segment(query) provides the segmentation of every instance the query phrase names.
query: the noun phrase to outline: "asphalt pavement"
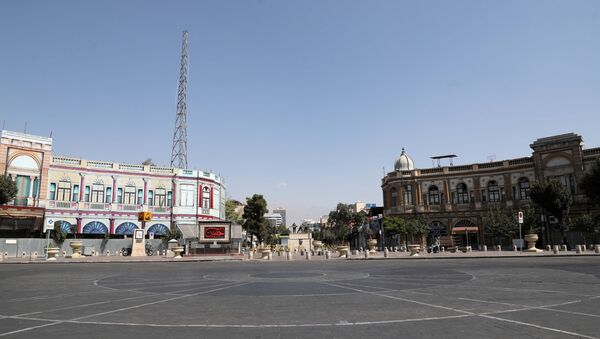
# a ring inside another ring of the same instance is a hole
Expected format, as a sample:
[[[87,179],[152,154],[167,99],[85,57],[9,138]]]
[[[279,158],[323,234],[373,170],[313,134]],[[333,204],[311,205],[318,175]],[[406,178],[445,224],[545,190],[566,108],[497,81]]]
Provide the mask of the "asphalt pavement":
[[[600,338],[600,255],[556,257],[549,256],[480,258],[446,258],[414,260],[344,260],[244,261],[130,262],[110,263],[74,262],[33,265],[29,264],[0,264],[0,336],[12,338],[99,338],[116,337],[139,338],[356,338],[365,337],[390,338],[508,338]]]

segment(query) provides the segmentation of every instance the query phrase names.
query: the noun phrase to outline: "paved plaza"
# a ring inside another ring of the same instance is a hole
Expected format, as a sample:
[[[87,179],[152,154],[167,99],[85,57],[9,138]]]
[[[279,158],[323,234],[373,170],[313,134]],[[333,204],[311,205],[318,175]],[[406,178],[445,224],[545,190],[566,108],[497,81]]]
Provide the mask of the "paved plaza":
[[[400,338],[432,337],[507,338],[600,338],[600,256],[573,256],[565,257],[492,258],[397,260],[365,260],[173,262],[0,264],[0,336],[12,338],[99,338],[116,337],[139,338],[324,338]]]

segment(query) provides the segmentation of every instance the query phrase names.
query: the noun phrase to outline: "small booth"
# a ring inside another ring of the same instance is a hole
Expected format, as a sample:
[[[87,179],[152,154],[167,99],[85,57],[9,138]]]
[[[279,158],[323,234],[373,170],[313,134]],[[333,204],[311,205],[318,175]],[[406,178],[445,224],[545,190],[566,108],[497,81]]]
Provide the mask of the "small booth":
[[[186,248],[185,255],[201,255],[240,254],[240,245],[242,240],[241,231],[241,226],[228,221],[220,220],[210,220],[208,221],[201,221],[196,224],[177,224],[182,233]]]

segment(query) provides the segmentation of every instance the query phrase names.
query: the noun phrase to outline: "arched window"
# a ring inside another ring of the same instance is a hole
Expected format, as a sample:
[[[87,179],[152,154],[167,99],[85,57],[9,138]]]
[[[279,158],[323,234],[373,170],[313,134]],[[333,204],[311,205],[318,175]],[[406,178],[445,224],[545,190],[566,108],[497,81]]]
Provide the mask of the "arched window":
[[[202,188],[202,208],[206,209],[210,208],[210,188],[206,186]]]
[[[434,205],[438,205],[441,203],[440,198],[440,193],[437,186],[435,185],[431,185],[428,190],[428,192],[429,204]]]
[[[469,203],[469,194],[467,189],[467,185],[464,183],[459,183],[457,186],[457,202],[458,204],[462,204]]]
[[[404,204],[407,205],[412,205],[413,203],[412,186],[410,185],[405,185],[404,188]]]
[[[447,226],[443,223],[439,221],[432,221],[428,226],[428,237],[447,236],[448,234],[448,230]]]
[[[150,227],[149,227],[147,232],[149,233],[153,233],[155,235],[165,235],[170,230],[163,224],[155,224]]]
[[[391,192],[391,206],[393,207],[397,207],[398,203],[398,195],[397,191],[395,187],[392,187]]]
[[[108,233],[108,229],[107,226],[102,223],[97,221],[94,221],[87,224],[83,227],[83,234],[104,234]]]
[[[501,198],[500,197],[500,189],[496,181],[492,180],[488,182],[487,190],[488,188],[488,198],[489,202],[499,202]]]
[[[133,234],[135,229],[138,229],[137,225],[133,223],[129,222],[125,222],[121,224],[115,229],[115,234],[126,235],[131,235]]]
[[[523,200],[528,200],[530,199],[529,194],[530,196],[530,184],[528,179],[524,177],[523,177],[519,179],[519,185],[520,199]]]

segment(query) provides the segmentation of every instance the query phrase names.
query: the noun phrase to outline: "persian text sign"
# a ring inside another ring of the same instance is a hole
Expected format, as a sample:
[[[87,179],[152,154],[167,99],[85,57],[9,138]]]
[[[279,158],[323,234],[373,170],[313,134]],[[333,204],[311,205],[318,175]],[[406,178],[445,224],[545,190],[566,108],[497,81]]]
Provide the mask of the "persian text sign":
[[[226,234],[225,233],[225,227],[205,227],[204,230],[204,238],[207,239],[224,239]]]
[[[229,243],[231,240],[231,226],[230,222],[213,221],[209,221],[205,222],[201,221],[199,223],[199,243],[210,243],[214,244],[219,243]]]

